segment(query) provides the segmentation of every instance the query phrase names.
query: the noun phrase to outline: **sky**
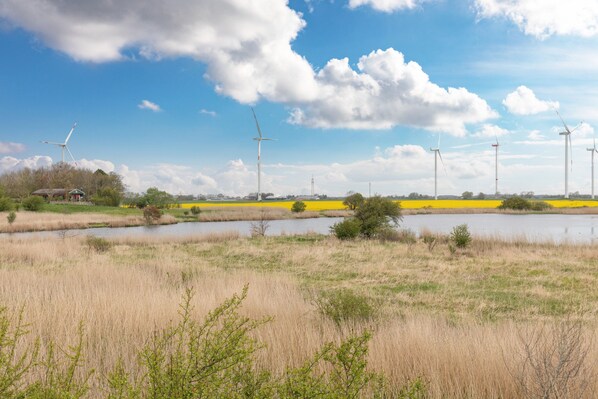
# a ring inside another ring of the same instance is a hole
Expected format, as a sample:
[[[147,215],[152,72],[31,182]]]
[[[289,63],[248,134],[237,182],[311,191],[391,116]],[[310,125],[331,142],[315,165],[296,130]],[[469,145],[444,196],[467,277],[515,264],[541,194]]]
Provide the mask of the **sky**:
[[[573,128],[569,192],[591,193],[591,157],[598,112],[598,1],[582,0],[292,0],[96,0],[0,0],[0,173],[26,168],[46,167],[61,160],[60,148],[40,141],[63,142],[76,121],[77,126],[67,144],[79,167],[120,173],[129,191],[141,192],[153,186],[174,194],[222,194],[241,196],[257,191],[257,132],[250,107],[254,109],[264,136],[272,139],[262,145],[262,191],[278,194],[309,194],[313,175],[316,193],[339,196],[351,191],[366,193],[370,182],[374,193],[385,195],[434,194],[434,147],[439,146],[443,161],[438,168],[438,195],[495,192],[495,152],[491,144],[499,141],[498,188],[501,193],[564,194],[565,155],[564,126],[554,110],[558,110],[568,127]],[[67,153],[65,161],[75,163]]]

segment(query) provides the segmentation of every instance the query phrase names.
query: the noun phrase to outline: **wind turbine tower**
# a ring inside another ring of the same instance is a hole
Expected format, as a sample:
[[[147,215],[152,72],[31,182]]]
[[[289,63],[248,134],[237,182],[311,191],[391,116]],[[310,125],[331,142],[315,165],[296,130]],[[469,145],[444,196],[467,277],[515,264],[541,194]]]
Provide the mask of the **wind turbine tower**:
[[[257,201],[262,201],[261,194],[261,141],[272,141],[273,139],[263,137],[256,115],[252,107],[251,108],[254,118],[259,136],[252,139],[258,142],[258,153],[257,157],[258,175],[258,182]]]
[[[312,174],[311,181],[311,196],[314,197],[315,195],[315,193],[314,178]]]
[[[439,135],[437,147],[435,148],[430,148],[430,151],[434,152],[434,179],[435,177],[434,186],[434,199],[436,200],[438,199],[437,192],[437,167],[438,159],[439,157],[441,161],[444,169],[444,164],[442,158],[440,150],[440,135]]]
[[[78,123],[74,123],[64,142],[62,143],[53,142],[45,141],[41,141],[41,143],[53,145],[55,145],[61,148],[61,163],[64,163],[65,155],[65,150],[67,151],[73,161],[76,163],[75,159],[67,145],[67,144],[73,133]]]
[[[591,199],[595,199],[594,192],[594,153],[598,153],[598,151],[596,147],[596,143],[594,138],[594,144],[592,148],[586,148],[588,149],[586,150],[591,152]]]
[[[495,196],[498,196],[499,193],[498,188],[498,152],[500,144],[499,143],[497,137],[496,139],[496,143],[491,146],[495,148]]]
[[[560,132],[559,135],[565,136],[565,193],[564,198],[569,199],[568,179],[569,175],[569,158],[571,154],[571,165],[572,167],[571,140],[571,136],[572,132],[579,128],[581,125],[581,123],[576,127],[572,130],[570,130],[556,108],[555,111],[559,117],[564,126],[565,130],[564,132]]]

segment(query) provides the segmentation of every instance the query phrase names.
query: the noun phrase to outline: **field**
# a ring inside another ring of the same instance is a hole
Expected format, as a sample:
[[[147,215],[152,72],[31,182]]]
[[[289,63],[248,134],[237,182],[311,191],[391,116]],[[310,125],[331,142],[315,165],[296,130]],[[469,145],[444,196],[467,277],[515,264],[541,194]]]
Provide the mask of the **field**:
[[[250,291],[241,312],[251,317],[273,316],[273,320],[258,328],[254,336],[266,346],[257,352],[256,367],[267,369],[279,377],[289,367],[300,365],[326,343],[366,329],[373,331],[368,359],[371,368],[384,374],[395,392],[408,381],[421,377],[429,398],[522,397],[520,375],[533,381],[536,370],[526,362],[531,337],[540,332],[556,340],[563,337],[550,327],[578,320],[584,323],[577,340],[565,340],[566,348],[587,350],[587,361],[568,382],[573,397],[593,397],[598,384],[594,334],[598,309],[598,248],[590,245],[563,246],[475,239],[471,247],[453,253],[442,239],[433,249],[421,241],[412,244],[360,240],[348,243],[320,235],[244,239],[231,234],[169,239],[120,239],[101,249],[81,236],[32,240],[11,238],[0,239],[0,303],[14,312],[22,307],[31,332],[28,341],[41,336],[43,348],[51,338],[64,349],[75,342],[79,321],[85,322],[84,370],[93,370],[89,398],[104,398],[105,377],[119,360],[135,376],[140,372],[137,353],[155,331],[178,320],[178,305],[186,287],[194,287],[193,316],[200,318],[247,283]],[[349,296],[348,306],[335,308],[344,317],[335,321],[335,313],[322,306],[322,298],[342,298],[344,294]],[[537,346],[539,360],[552,348]],[[583,395],[574,389],[590,384]]]

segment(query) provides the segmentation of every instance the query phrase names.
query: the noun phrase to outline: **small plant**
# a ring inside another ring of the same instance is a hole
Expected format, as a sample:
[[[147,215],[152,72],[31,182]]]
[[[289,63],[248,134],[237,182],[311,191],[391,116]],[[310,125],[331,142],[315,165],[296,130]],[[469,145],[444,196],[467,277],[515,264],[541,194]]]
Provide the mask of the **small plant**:
[[[461,249],[465,248],[470,244],[472,239],[467,224],[463,224],[454,227],[450,235],[450,241],[456,248]]]
[[[30,211],[36,212],[42,210],[43,206],[44,206],[45,202],[43,198],[38,196],[30,196],[22,200],[21,204],[25,210]]]
[[[498,206],[498,209],[527,210],[529,210],[533,207],[530,201],[522,197],[518,196],[513,196],[502,201],[501,205]]]
[[[332,233],[340,240],[345,240],[354,239],[359,236],[361,223],[360,221],[354,218],[348,218],[340,222],[336,223],[330,228]]]
[[[189,215],[189,211],[185,210],[186,211],[183,211],[184,216],[188,216]]]
[[[427,232],[423,234],[422,235],[422,241],[426,244],[429,251],[430,252],[432,252],[439,241],[437,236],[431,233]]]
[[[266,233],[270,226],[266,216],[265,212],[262,208],[260,215],[260,219],[256,221],[251,223],[250,227],[250,231],[251,237],[265,237]]]
[[[202,212],[201,211],[200,207],[196,206],[192,206],[190,209],[191,213],[194,215],[198,215]]]
[[[316,307],[322,315],[332,320],[339,328],[344,322],[366,321],[370,321],[376,318],[377,312],[370,298],[360,295],[349,289],[341,289],[322,293],[314,300]]]
[[[544,201],[531,201],[531,210],[536,211],[544,211],[552,208],[553,206],[550,204]]]
[[[93,236],[89,235],[91,236],[87,236],[85,243],[89,249],[99,253],[107,252],[112,246],[112,243],[104,238],[100,237]]]
[[[14,211],[10,211],[7,216],[7,220],[10,226],[11,225],[12,225],[16,219],[17,216],[15,212]]]
[[[306,208],[306,204],[302,201],[295,201],[292,206],[291,209],[292,212],[296,213],[300,213],[304,212]]]
[[[157,207],[152,205],[149,205],[143,208],[143,215],[147,225],[152,224],[156,222],[160,219],[162,215],[162,211]]]

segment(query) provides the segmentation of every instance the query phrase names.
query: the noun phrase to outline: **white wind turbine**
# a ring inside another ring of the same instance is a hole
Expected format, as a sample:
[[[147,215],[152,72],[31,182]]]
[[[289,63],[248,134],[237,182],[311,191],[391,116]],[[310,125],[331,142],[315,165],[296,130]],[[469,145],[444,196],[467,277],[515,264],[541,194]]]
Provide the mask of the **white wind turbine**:
[[[434,175],[435,179],[434,192],[434,199],[436,200],[438,199],[437,194],[437,162],[438,156],[440,159],[446,174],[446,170],[444,167],[444,162],[443,162],[440,150],[440,134],[439,134],[437,147],[435,148],[430,148],[430,151],[434,152],[434,160],[435,158],[434,167]]]
[[[256,123],[257,130],[259,135],[259,137],[252,138],[258,142],[258,154],[257,158],[258,172],[258,182],[257,201],[261,201],[261,141],[273,141],[273,139],[263,137],[261,131],[256,115],[252,107],[251,109]]]
[[[75,122],[63,143],[52,142],[46,141],[41,141],[41,143],[59,146],[61,149],[61,163],[64,163],[65,154],[65,150],[67,151],[74,162],[76,163],[75,159],[67,145],[67,144],[77,125]]]
[[[591,199],[594,199],[594,153],[598,153],[598,149],[596,147],[596,142],[594,137],[594,143],[592,148],[587,148],[587,151],[591,151]]]
[[[581,125],[581,123],[576,127],[574,129],[570,130],[564,121],[559,112],[555,108],[555,111],[559,117],[565,129],[564,133],[563,131],[558,134],[565,136],[565,193],[564,198],[567,199],[569,198],[568,182],[569,168],[568,166],[569,162],[569,157],[571,154],[571,167],[572,165],[572,157],[571,140],[571,136],[572,132],[579,128]]]
[[[498,152],[500,144],[499,143],[497,137],[496,138],[496,143],[491,144],[493,145],[491,146],[495,148],[495,196],[498,196],[499,193],[498,188]]]

